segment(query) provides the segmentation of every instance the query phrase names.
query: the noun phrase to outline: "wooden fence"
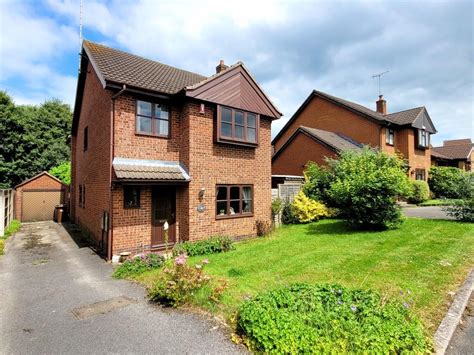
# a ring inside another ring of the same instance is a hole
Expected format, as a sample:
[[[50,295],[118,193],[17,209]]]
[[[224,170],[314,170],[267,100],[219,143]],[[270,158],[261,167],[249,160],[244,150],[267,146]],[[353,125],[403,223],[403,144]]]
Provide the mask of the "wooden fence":
[[[14,218],[14,198],[15,192],[11,188],[6,190],[0,190],[0,237],[4,237],[5,230],[10,224]]]

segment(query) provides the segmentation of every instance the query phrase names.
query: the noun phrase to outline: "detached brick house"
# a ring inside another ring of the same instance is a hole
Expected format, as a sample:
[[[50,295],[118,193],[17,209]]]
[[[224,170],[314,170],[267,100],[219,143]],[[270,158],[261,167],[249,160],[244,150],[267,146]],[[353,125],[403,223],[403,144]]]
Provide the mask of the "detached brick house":
[[[271,121],[282,116],[241,62],[229,67],[221,61],[214,76],[206,77],[84,40],[72,130],[72,159],[71,214],[74,221],[90,232],[107,254],[108,258],[123,251],[135,252],[158,250],[182,240],[196,240],[219,234],[239,237],[256,235],[256,220],[271,221]],[[166,222],[169,226],[169,235],[166,241],[164,230]]]
[[[432,148],[432,164],[438,166],[447,166],[456,167],[466,171],[472,171],[472,162],[474,159],[474,145],[469,137],[468,139],[446,140],[443,142],[443,146],[435,147]]]
[[[411,179],[417,179],[426,180],[431,161],[430,135],[437,132],[425,107],[420,107],[388,114],[386,102],[381,95],[376,103],[376,111],[370,109],[355,103],[315,90],[308,97],[288,122],[273,140],[272,175],[277,176],[292,175],[301,176],[308,161],[312,161],[324,166],[326,157],[335,158],[340,152],[348,149],[357,150],[364,145],[369,145],[393,154],[399,154],[405,159]]]

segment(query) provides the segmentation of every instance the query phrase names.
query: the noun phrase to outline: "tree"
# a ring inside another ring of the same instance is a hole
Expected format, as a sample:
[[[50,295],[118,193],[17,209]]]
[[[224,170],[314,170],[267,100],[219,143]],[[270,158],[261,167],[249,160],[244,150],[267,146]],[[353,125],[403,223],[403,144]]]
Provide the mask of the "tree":
[[[64,184],[70,185],[71,179],[71,163],[69,162],[65,162],[61,164],[50,169],[49,173],[54,176],[61,180]]]
[[[430,167],[428,182],[431,190],[437,197],[448,198],[463,198],[470,193],[470,189],[472,189],[472,174],[455,167]]]
[[[379,229],[395,227],[402,222],[400,209],[396,204],[397,197],[409,195],[411,191],[409,181],[403,169],[403,161],[395,156],[366,147],[359,152],[349,151],[343,152],[338,160],[333,161],[333,166],[335,178],[331,185],[328,193],[331,199],[340,210],[342,217],[346,219],[349,224],[356,228],[369,229]]]
[[[13,187],[22,181],[70,159],[69,139],[71,128],[71,111],[69,105],[55,99],[47,101],[40,106],[26,105],[16,106],[10,96],[5,91],[0,91],[0,186],[5,187]]]

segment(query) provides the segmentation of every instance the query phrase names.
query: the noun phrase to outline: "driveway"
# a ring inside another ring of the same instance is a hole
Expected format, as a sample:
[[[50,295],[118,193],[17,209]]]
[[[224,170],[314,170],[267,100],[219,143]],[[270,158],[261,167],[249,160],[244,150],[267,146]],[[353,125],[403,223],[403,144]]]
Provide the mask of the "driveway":
[[[425,207],[403,207],[402,210],[404,215],[408,217],[415,217],[431,219],[454,219],[448,215],[443,211],[441,207],[437,206],[427,206]]]
[[[112,267],[101,259],[89,248],[78,246],[63,227],[52,222],[40,222],[25,225],[8,243],[6,255],[0,257],[0,353],[31,354],[71,353],[78,354],[105,353],[204,353],[208,354],[244,352],[244,350],[230,342],[222,327],[203,317],[170,309],[166,309],[147,303],[143,288],[130,282],[111,279]]]

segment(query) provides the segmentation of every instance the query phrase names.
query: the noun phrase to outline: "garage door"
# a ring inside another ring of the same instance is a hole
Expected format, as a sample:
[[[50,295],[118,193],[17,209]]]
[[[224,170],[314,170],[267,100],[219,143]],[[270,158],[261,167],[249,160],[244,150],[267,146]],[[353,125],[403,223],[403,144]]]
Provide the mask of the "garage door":
[[[46,191],[23,191],[22,202],[22,221],[26,222],[37,221],[52,220],[54,216],[54,210],[56,205],[62,203],[63,199],[63,192],[59,190],[50,190]]]

